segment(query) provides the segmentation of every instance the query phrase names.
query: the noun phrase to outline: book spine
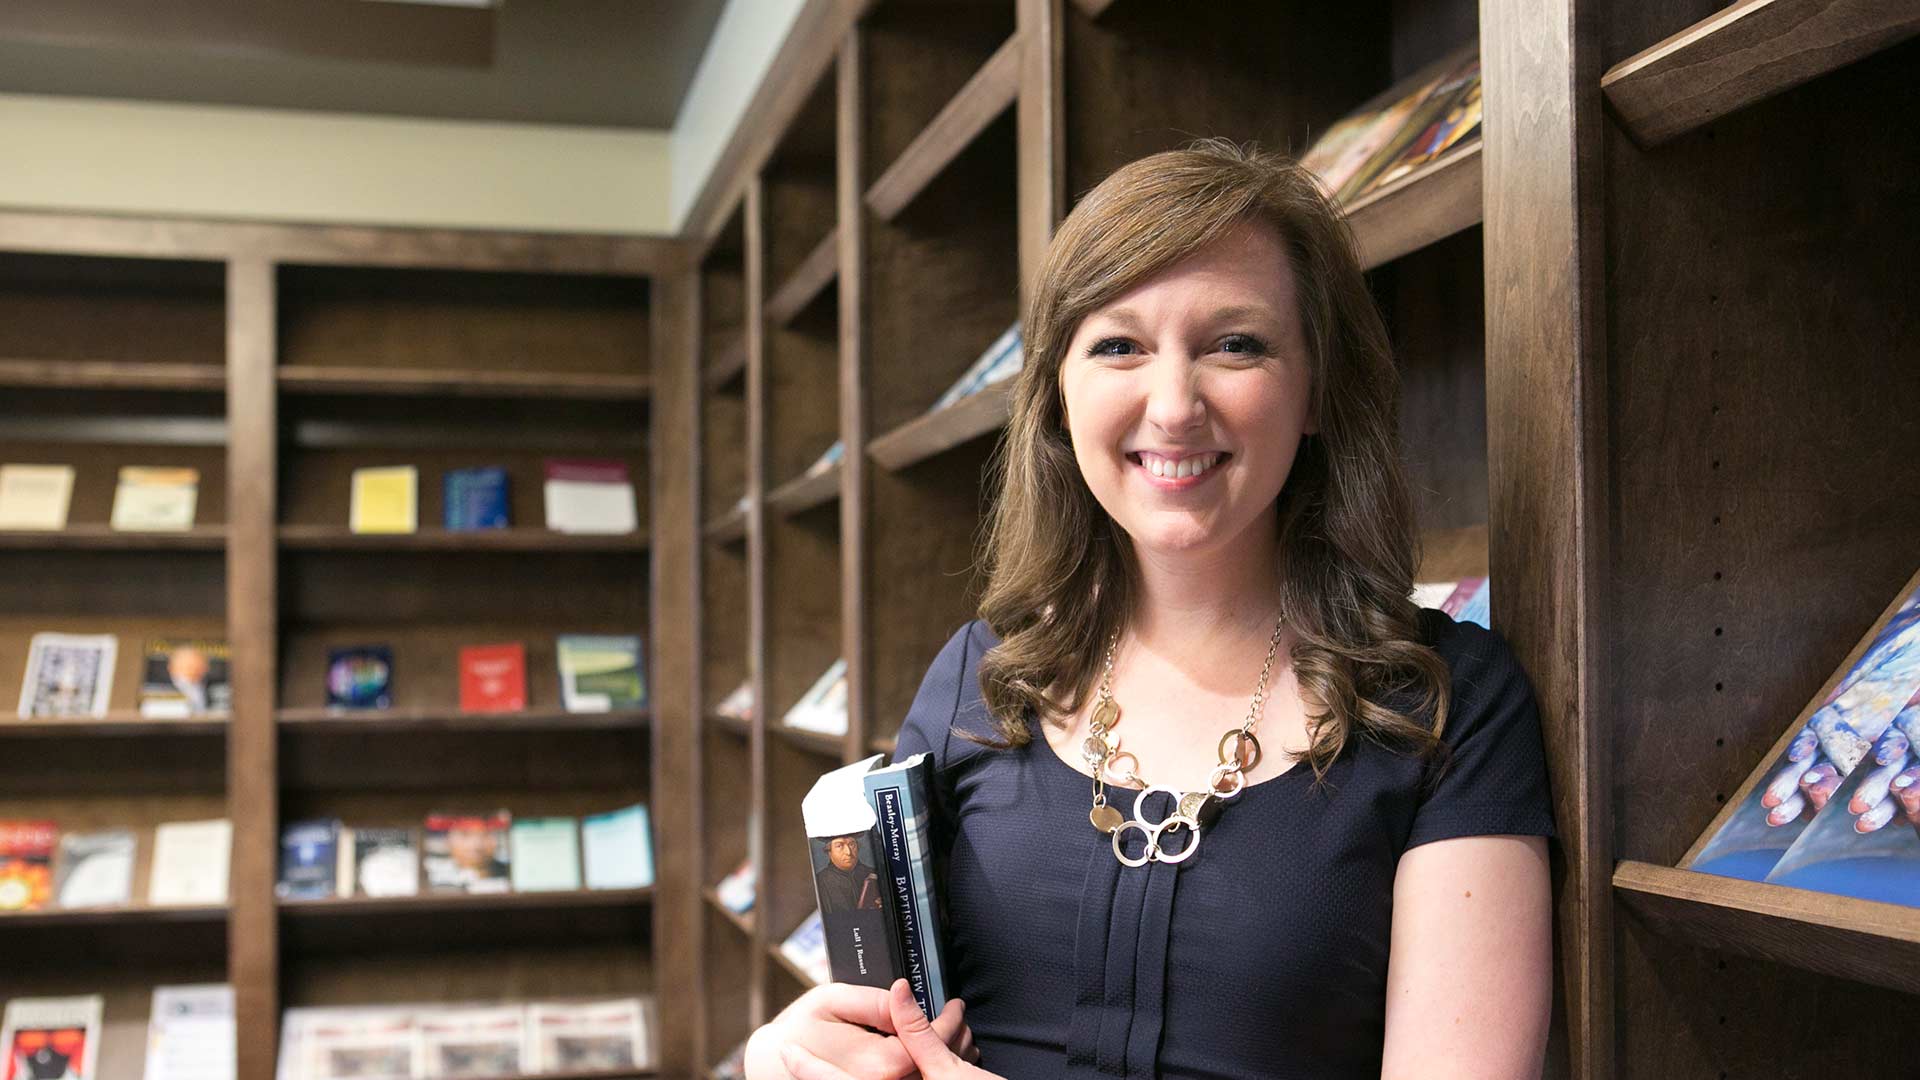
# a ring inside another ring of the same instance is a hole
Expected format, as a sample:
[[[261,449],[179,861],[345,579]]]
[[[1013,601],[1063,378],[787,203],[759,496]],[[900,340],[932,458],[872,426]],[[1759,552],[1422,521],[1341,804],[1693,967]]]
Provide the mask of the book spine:
[[[888,893],[904,976],[908,980],[918,1004],[930,1019],[937,1017],[945,1005],[944,973],[940,952],[940,920],[935,904],[930,846],[924,809],[927,805],[924,779],[918,770],[892,774],[877,783],[871,782],[868,793],[877,815]]]

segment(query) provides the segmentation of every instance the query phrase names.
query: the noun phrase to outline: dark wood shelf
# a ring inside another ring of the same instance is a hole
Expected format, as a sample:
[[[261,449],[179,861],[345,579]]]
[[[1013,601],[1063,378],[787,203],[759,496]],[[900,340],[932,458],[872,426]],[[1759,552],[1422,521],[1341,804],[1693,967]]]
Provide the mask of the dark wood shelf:
[[[1612,882],[1625,906],[1657,931],[1675,939],[1910,993],[1920,993],[1920,908],[1864,900],[1624,860],[1617,865]]]
[[[822,733],[799,728],[790,727],[783,723],[770,723],[769,730],[782,739],[804,750],[839,760],[843,755],[846,742],[845,736]]]
[[[284,916],[301,920],[356,920],[374,916],[427,913],[448,914],[481,911],[556,911],[621,908],[651,904],[655,889],[648,887],[636,889],[582,890],[543,892],[514,892],[483,894],[421,892],[416,896],[297,899],[280,899],[277,906]]]
[[[766,500],[768,507],[783,515],[791,516],[839,499],[843,466],[842,462],[836,461],[828,468],[817,473],[805,474],[785,483],[768,493]]]
[[[1601,88],[1616,119],[1640,146],[1653,147],[1740,109],[1849,64],[1920,33],[1920,9],[1905,0],[1741,0],[1613,66],[1601,79]]]
[[[787,326],[837,279],[839,267],[839,231],[835,226],[815,247],[766,301],[765,316],[773,326]]]
[[[1489,545],[1487,528],[1484,523],[1455,529],[1426,531],[1421,536],[1422,555],[1415,581],[1428,582],[1453,581],[1468,577],[1487,576],[1489,572]]]
[[[897,746],[897,735],[876,735],[871,737],[868,744],[869,752],[874,753],[883,753],[890,756],[894,753]]]
[[[750,736],[751,728],[751,721],[744,720],[717,712],[709,711],[707,715],[707,722],[710,727],[741,738],[746,738]]]
[[[104,717],[40,717],[20,720],[15,713],[0,719],[0,737],[111,738],[189,737],[221,736],[228,732],[229,722],[224,718],[163,719],[143,716],[134,710],[111,711]]]
[[[70,524],[62,530],[16,530],[0,531],[0,549],[11,550],[186,551],[221,551],[228,541],[226,525],[197,525],[182,531],[117,531],[102,523]]]
[[[158,929],[189,924],[202,925],[225,923],[229,909],[224,905],[140,905],[0,912],[0,932],[45,928],[101,929],[107,927],[151,927]]]
[[[1374,268],[1480,223],[1483,219],[1482,142],[1477,138],[1414,172],[1354,202],[1344,209],[1357,245],[1363,270]]]
[[[276,720],[283,728],[305,732],[346,733],[420,731],[550,731],[632,729],[644,728],[651,723],[651,710],[628,710],[597,713],[571,712],[555,708],[542,708],[500,713],[464,713],[452,707],[369,710],[342,710],[322,708],[284,708],[276,711]]]
[[[892,221],[1002,113],[1014,103],[1018,94],[1025,39],[1016,34],[1001,46],[870,186],[864,198],[869,208],[883,220]]]
[[[399,369],[391,368],[282,365],[277,372],[278,383],[286,392],[298,394],[379,394],[383,395],[473,398],[496,397],[595,400],[643,400],[649,395],[650,381],[645,375],[481,370]]]
[[[871,458],[890,471],[899,471],[960,445],[1004,427],[1009,417],[1009,399],[1014,379],[1006,379],[988,386],[942,410],[921,415],[870,441],[867,450]]]
[[[1111,6],[1114,0],[1072,0],[1073,4],[1087,17],[1091,19],[1097,19]]]
[[[797,981],[803,987],[811,987],[819,985],[814,978],[795,963],[781,951],[780,943],[770,941],[767,946],[769,956],[776,967]]]
[[[745,508],[737,507],[707,523],[703,530],[707,539],[714,542],[724,544],[744,543],[747,535],[747,514]]]
[[[620,534],[566,533],[538,527],[513,527],[497,529],[455,530],[428,528],[412,533],[354,533],[344,525],[282,524],[278,529],[280,546],[292,550],[337,551],[407,551],[411,550],[538,553],[646,552],[650,542],[646,530]]]
[[[736,927],[751,940],[755,930],[755,911],[750,909],[747,913],[738,913],[729,908],[720,900],[716,887],[703,888],[703,895],[707,903]]]
[[[0,358],[0,386],[19,388],[47,388],[87,390],[217,391],[225,389],[226,373],[224,364],[158,363]]]
[[[737,333],[721,341],[717,348],[714,357],[705,369],[703,377],[707,388],[718,390],[734,384],[745,373],[748,357],[748,345],[744,334]]]

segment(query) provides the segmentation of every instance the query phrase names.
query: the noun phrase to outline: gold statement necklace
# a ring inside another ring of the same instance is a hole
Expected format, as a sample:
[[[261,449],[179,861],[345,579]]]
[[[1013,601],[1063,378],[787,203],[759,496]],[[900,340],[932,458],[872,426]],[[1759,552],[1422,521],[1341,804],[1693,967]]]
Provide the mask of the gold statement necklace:
[[[1123,866],[1139,867],[1155,861],[1175,864],[1185,861],[1197,851],[1204,827],[1211,825],[1225,802],[1237,796],[1246,785],[1245,774],[1257,765],[1262,751],[1254,732],[1263,713],[1267,687],[1284,625],[1284,610],[1276,621],[1260,676],[1245,721],[1224,733],[1217,746],[1218,765],[1211,771],[1206,789],[1181,792],[1165,786],[1148,786],[1137,772],[1138,758],[1121,747],[1121,738],[1112,732],[1120,721],[1120,709],[1110,690],[1118,633],[1110,639],[1087,738],[1082,743],[1082,756],[1094,770],[1089,820],[1095,829],[1110,836],[1114,855]],[[1141,784],[1130,820],[1107,802],[1106,784]],[[1146,819],[1145,800],[1157,791],[1174,798],[1174,812],[1157,823]],[[1124,853],[1122,839],[1129,829],[1138,829],[1146,843],[1142,854],[1133,858]],[[1162,846],[1162,841],[1185,829],[1189,839],[1174,851]]]

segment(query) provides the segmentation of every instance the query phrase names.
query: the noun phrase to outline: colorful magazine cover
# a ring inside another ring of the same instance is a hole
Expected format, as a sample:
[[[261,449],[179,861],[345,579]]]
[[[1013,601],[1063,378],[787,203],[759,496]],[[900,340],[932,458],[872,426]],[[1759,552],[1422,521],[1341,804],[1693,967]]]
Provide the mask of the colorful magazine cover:
[[[329,649],[329,662],[326,679],[327,703],[330,708],[359,709],[386,709],[392,706],[393,657],[390,647],[381,645]]]
[[[0,821],[0,911],[36,910],[49,906],[54,894],[52,862],[58,834],[56,823],[44,820],[26,821]]]
[[[640,708],[645,705],[646,691],[640,638],[632,635],[559,635],[557,654],[563,704],[567,712],[586,713]]]
[[[1800,726],[1793,738],[1689,865],[1693,870],[1756,881],[1766,880],[1806,830],[1809,823],[1869,754],[1893,754],[1881,740],[1920,687],[1920,587],[1909,592],[1851,667]],[[1877,764],[1869,773],[1882,774],[1885,767]]]
[[[425,823],[423,860],[428,887],[431,892],[497,893],[510,891],[511,869],[509,840],[512,818],[505,810],[488,815],[428,814]]]
[[[113,635],[81,635],[45,632],[32,635],[19,704],[19,715],[23,720],[38,717],[104,717],[108,710],[117,650],[117,638]]]
[[[137,706],[142,716],[153,718],[183,718],[227,715],[231,712],[230,647],[225,640],[157,638],[147,640],[143,646],[142,677]]]
[[[98,1074],[97,1061],[103,1002],[99,995],[58,998],[16,998],[8,1002],[0,1022],[0,1045],[6,1053],[4,1068],[0,1070],[0,1080],[93,1080]]]
[[[1434,106],[1424,127],[1366,187],[1361,195],[1380,189],[1410,174],[1478,134],[1482,115],[1482,88],[1479,57],[1476,53],[1434,90]]]
[[[458,1078],[513,1077],[526,1073],[526,1034],[525,1011],[521,1006],[457,1008],[421,1013],[417,1020],[425,1077],[434,1080]]]

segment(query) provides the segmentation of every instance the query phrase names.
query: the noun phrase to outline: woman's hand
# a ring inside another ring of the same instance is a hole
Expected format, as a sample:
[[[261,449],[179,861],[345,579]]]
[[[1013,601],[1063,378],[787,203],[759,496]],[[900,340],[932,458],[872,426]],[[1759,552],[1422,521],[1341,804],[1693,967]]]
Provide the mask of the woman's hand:
[[[809,990],[768,1023],[754,1032],[748,1043],[745,1068],[749,1080],[812,1080],[821,1076],[833,1080],[903,1080],[916,1074],[914,1060],[897,1036],[888,990],[844,984],[826,984]],[[924,1032],[949,1051],[977,1057],[958,1002],[953,1003],[930,1025],[915,1004],[911,1007]]]
[[[958,999],[951,1000],[938,1019],[929,1022],[911,994],[905,979],[895,981],[890,991],[880,992],[889,1011],[888,1026],[897,1036],[889,1041],[909,1055],[909,1071],[929,1080],[995,1080],[999,1079],[971,1064],[980,1057],[968,1030],[961,1021],[965,1005]],[[848,1071],[826,1061],[795,1043],[782,1046],[781,1059],[793,1080],[866,1080],[866,1074]]]

